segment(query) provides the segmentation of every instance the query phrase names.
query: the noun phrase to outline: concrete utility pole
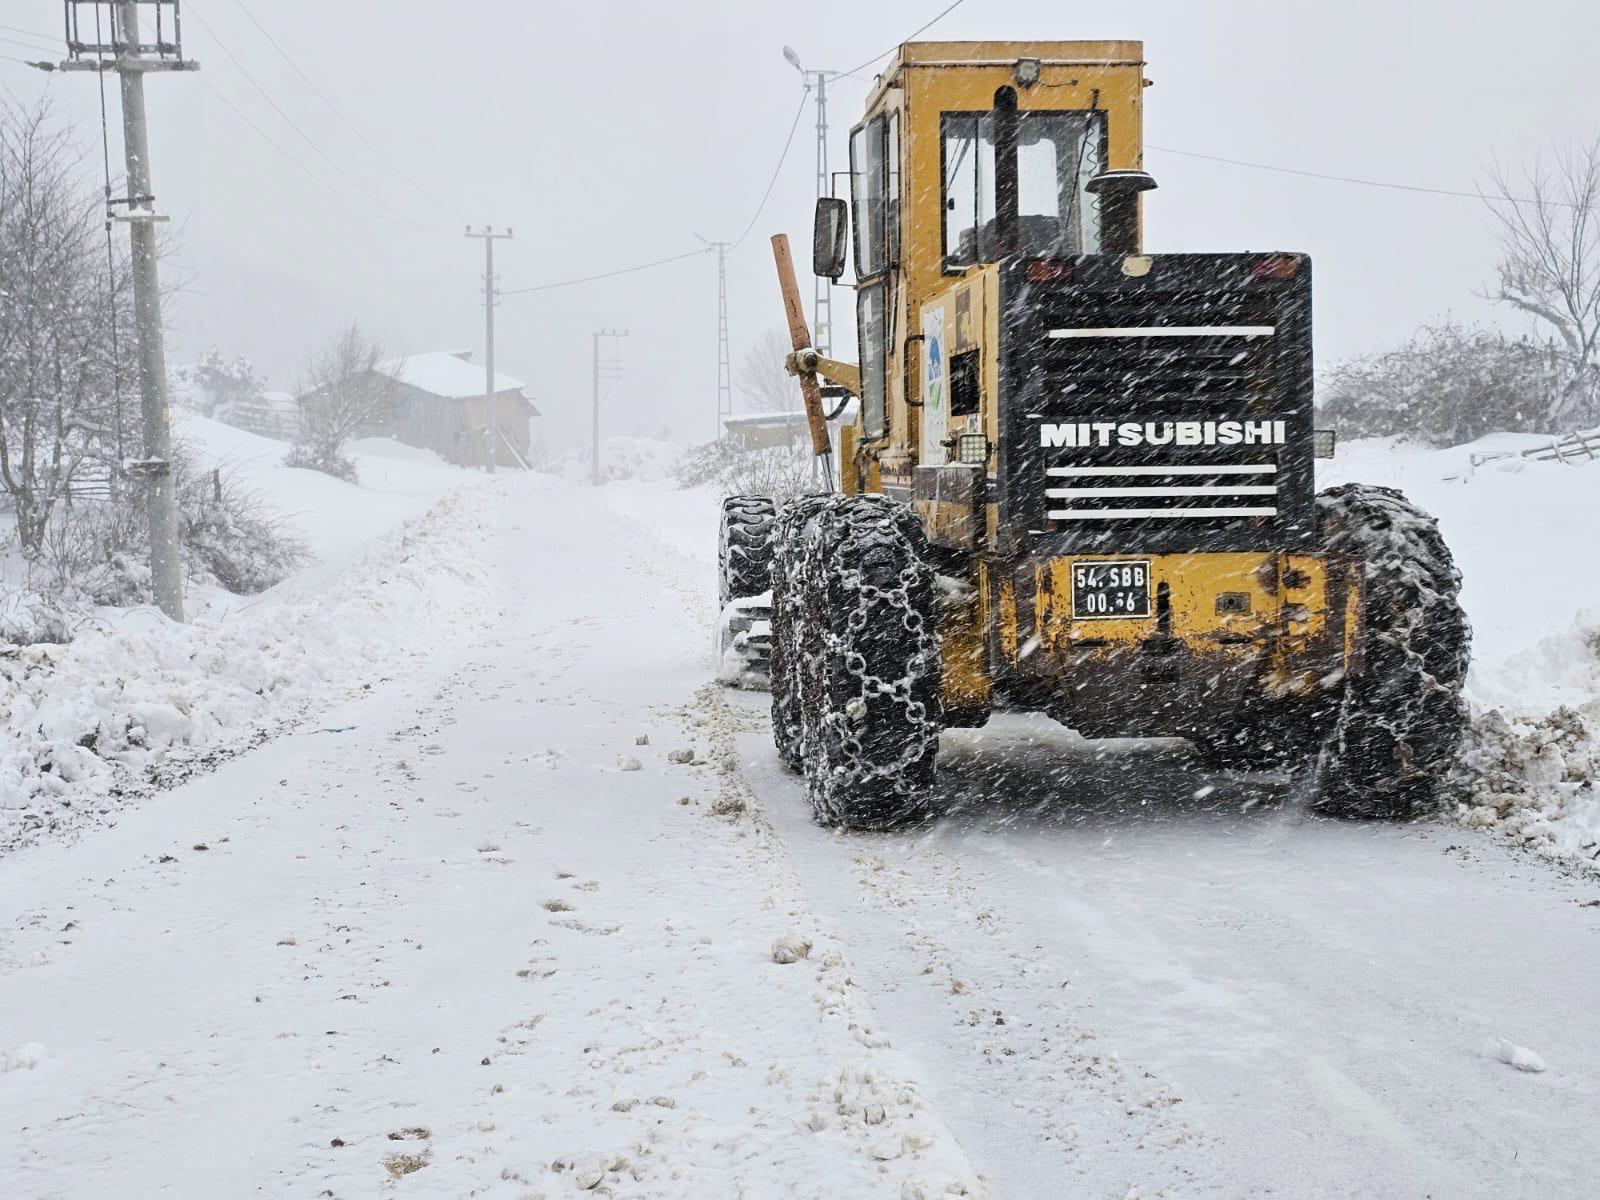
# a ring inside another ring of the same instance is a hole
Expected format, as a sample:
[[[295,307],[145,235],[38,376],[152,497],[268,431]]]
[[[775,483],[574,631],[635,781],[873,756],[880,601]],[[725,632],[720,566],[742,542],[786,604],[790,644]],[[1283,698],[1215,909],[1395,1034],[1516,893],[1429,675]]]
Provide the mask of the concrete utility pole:
[[[628,331],[600,330],[593,333],[593,398],[592,421],[592,462],[591,481],[593,486],[599,486],[601,481],[600,423],[601,392],[600,387],[602,379],[615,379],[620,377],[622,367],[620,357],[603,362],[601,356],[601,342],[603,338],[620,339],[628,337]]]
[[[77,10],[83,0],[73,0],[68,9],[69,60],[60,65],[67,71],[116,71],[120,80],[128,195],[124,201],[126,216],[115,218],[129,224],[143,433],[143,459],[122,464],[123,471],[146,479],[153,588],[159,609],[173,621],[184,621],[181,559],[176,488],[171,465],[171,441],[155,226],[167,219],[156,215],[150,165],[143,75],[154,71],[197,70],[199,64],[182,58],[173,0],[106,0],[111,13],[111,42],[88,41],[79,35]],[[140,34],[140,5],[154,11],[157,40],[143,44]],[[163,16],[170,25],[170,36],[163,31]],[[99,4],[94,4],[97,29]]]
[[[495,368],[495,321],[494,314],[499,295],[494,267],[494,244],[496,240],[506,240],[514,238],[514,231],[508,227],[503,233],[495,233],[492,226],[485,226],[482,232],[474,232],[470,224],[466,229],[465,237],[483,240],[485,248],[484,300],[485,308],[485,401],[488,474],[495,475],[499,444],[498,416],[496,403]]]

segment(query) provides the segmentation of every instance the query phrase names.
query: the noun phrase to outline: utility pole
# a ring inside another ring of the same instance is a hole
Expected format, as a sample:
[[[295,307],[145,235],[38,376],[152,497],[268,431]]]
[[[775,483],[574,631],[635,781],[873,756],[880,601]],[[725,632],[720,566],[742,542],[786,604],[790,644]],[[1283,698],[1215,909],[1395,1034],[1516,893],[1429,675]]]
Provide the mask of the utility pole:
[[[173,621],[184,621],[178,510],[171,458],[171,438],[155,226],[168,218],[156,215],[149,155],[144,75],[151,72],[197,70],[199,64],[182,58],[175,0],[66,0],[69,60],[61,64],[63,71],[116,71],[120,81],[128,197],[110,204],[126,206],[126,215],[115,219],[129,224],[143,436],[141,460],[122,463],[122,469],[146,480],[153,591],[160,610]],[[143,43],[140,33],[140,7],[151,11],[155,24],[155,41]],[[91,42],[80,29],[79,8],[91,4],[96,31]],[[100,8],[110,11],[110,42],[101,41]]]
[[[716,440],[724,436],[726,420],[732,416],[731,360],[727,300],[726,255],[732,244],[722,241],[710,241],[696,233],[697,238],[717,253],[718,273],[718,306],[717,325],[718,331],[717,418],[714,436]]]
[[[487,472],[495,475],[499,443],[495,379],[495,312],[499,295],[494,267],[494,244],[496,240],[508,240],[514,238],[514,230],[508,228],[502,233],[495,233],[492,226],[485,226],[482,232],[474,232],[470,224],[466,229],[465,237],[483,240],[485,249],[484,297],[485,313],[485,401],[487,450]]]
[[[629,336],[627,330],[600,330],[593,333],[593,399],[592,422],[592,464],[591,481],[593,486],[599,486],[601,481],[600,434],[601,379],[614,380],[621,377],[622,366],[620,356],[607,361],[601,361],[601,340],[607,338],[620,340]]]
[[[802,75],[807,91],[813,91],[816,99],[816,196],[819,200],[831,194],[831,181],[828,156],[827,83],[840,73],[804,68],[798,55],[790,46],[783,47],[784,58]],[[832,329],[831,280],[819,275],[815,281],[812,328],[813,346],[823,356],[832,357]]]
[[[818,71],[810,73],[814,81],[817,109],[816,134],[817,198],[828,196],[831,190],[828,159],[827,134],[828,130],[826,92],[828,73]],[[814,346],[823,357],[832,357],[831,279],[825,276],[816,276],[815,281],[813,316],[813,330]]]

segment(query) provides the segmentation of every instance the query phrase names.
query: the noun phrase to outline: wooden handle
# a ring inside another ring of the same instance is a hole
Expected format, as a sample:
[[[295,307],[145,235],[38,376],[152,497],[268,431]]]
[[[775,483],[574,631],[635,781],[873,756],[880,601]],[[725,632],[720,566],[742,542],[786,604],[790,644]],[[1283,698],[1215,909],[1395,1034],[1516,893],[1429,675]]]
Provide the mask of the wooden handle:
[[[806,323],[793,264],[789,241],[785,233],[772,236],[774,256],[793,350],[797,352],[811,348],[812,343],[810,331]],[[832,449],[826,426],[819,383],[815,371],[803,371],[798,374],[815,456],[830,455]]]

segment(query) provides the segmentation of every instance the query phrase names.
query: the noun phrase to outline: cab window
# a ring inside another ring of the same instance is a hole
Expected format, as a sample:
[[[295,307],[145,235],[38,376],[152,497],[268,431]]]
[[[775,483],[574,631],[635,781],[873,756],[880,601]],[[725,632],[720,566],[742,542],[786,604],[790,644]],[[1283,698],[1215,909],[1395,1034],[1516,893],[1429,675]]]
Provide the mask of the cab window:
[[[887,265],[888,236],[888,164],[886,119],[880,115],[853,132],[850,145],[851,188],[855,223],[855,272],[858,279],[868,279],[882,272]]]
[[[880,282],[858,289],[858,331],[860,358],[862,415],[864,434],[867,439],[881,438],[887,434],[885,418],[887,341],[885,285]]]
[[[898,110],[888,114],[886,145],[886,188],[885,207],[887,215],[886,244],[887,264],[891,269],[900,266],[900,245],[901,237],[900,218],[901,200],[900,177],[900,131]]]
[[[1100,245],[1099,214],[1083,187],[1103,168],[1106,115],[1101,111],[1027,111],[1019,116],[1017,146],[1019,251],[1025,255],[1058,256],[1098,252]],[[944,264],[948,270],[996,260],[994,135],[989,113],[946,113],[942,117]]]

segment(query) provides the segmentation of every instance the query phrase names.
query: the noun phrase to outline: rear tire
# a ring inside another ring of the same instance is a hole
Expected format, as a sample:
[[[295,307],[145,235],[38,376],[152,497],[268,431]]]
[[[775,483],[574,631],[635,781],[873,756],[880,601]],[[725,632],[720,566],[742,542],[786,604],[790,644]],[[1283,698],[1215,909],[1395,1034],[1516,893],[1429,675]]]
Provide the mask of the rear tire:
[[[771,498],[762,496],[731,496],[723,500],[719,530],[719,605],[724,608],[733,600],[755,597],[770,590],[771,541],[777,506]]]
[[[718,679],[727,685],[756,689],[767,686],[770,655],[770,606],[767,596],[771,589],[772,534],[776,511],[772,498],[757,496],[730,496],[723,501],[719,526],[719,616],[716,641]]]
[[[876,494],[829,498],[803,526],[798,577],[786,573],[786,624],[798,624],[794,645],[802,735],[800,751],[815,819],[822,825],[883,831],[926,816],[941,725],[941,664],[935,612],[934,578],[920,521],[905,507]]]
[[[1359,564],[1363,597],[1358,634],[1362,657],[1359,670],[1348,676],[1319,765],[1318,793],[1312,805],[1320,812],[1345,817],[1403,819],[1428,814],[1439,806],[1443,781],[1449,776],[1468,721],[1462,691],[1470,655],[1470,627],[1458,600],[1461,577],[1433,519],[1394,489],[1351,483],[1322,493],[1317,501],[1322,549],[1330,561]]]

